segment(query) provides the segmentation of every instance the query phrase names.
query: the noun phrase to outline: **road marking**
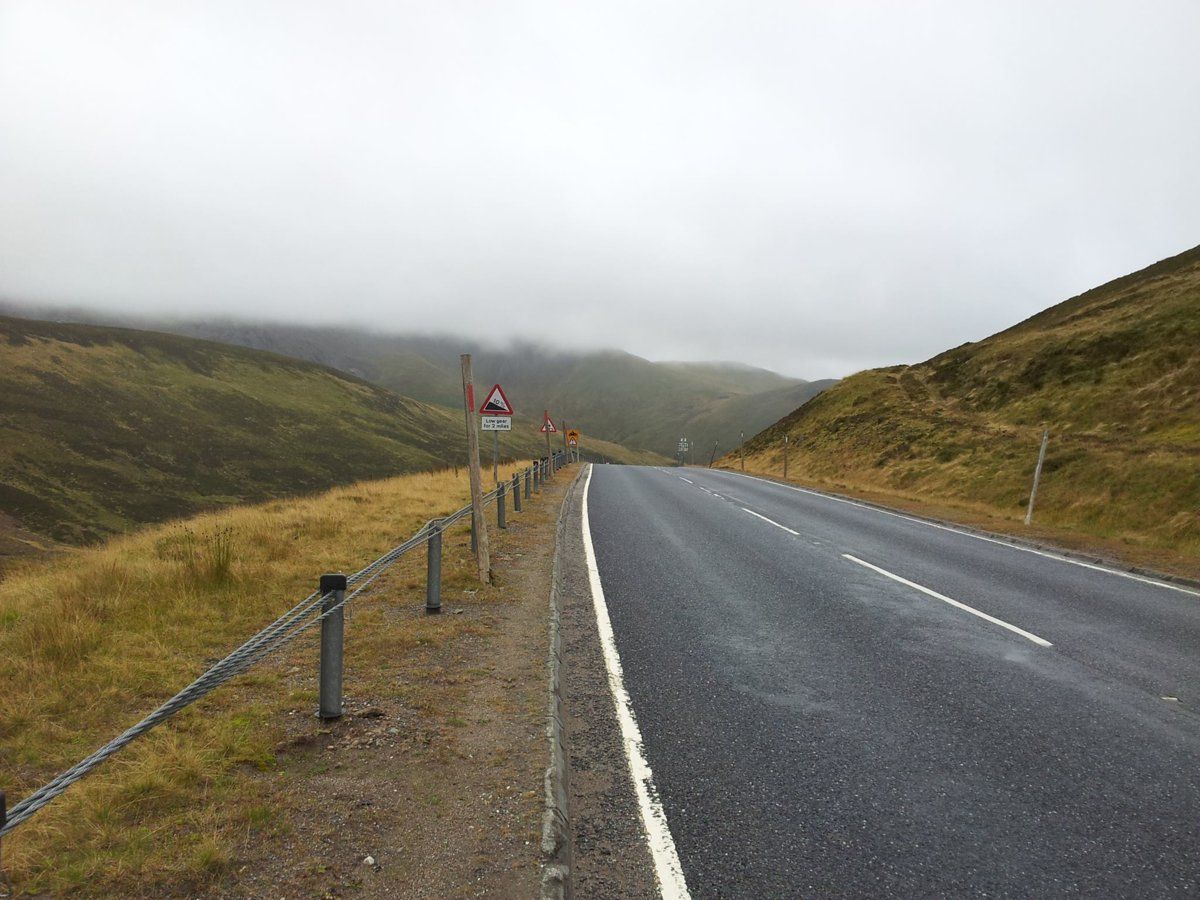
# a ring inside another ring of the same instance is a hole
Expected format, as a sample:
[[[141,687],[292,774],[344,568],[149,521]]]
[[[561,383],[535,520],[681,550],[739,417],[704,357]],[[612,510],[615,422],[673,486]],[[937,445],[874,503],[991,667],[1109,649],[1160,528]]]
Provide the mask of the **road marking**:
[[[642,823],[653,860],[661,896],[666,900],[691,900],[680,861],[649,765],[645,757],[643,740],[623,678],[623,672],[599,575],[590,529],[588,502],[593,466],[589,465],[582,498],[582,536],[589,579],[599,635],[611,691],[641,815]]]
[[[914,523],[994,544],[1014,550],[1030,553],[1049,559],[1159,587],[1198,597],[1200,592],[1183,586],[1075,559],[1051,552],[983,535],[855,501],[850,499],[792,485],[784,484],[755,476],[738,472],[726,473],[820,498],[849,505]]]
[[[787,527],[754,511],[744,507],[739,507],[744,511],[766,522],[795,536],[799,536],[799,532]]]
[[[860,559],[850,554],[842,553],[843,557],[859,565],[872,570],[884,576],[974,615],[980,618],[1009,630],[1040,646],[1047,647],[1053,647],[1052,643],[1034,634],[939,593]]]
[[[694,482],[682,476],[677,476],[681,480],[689,484],[693,484],[694,486]]]

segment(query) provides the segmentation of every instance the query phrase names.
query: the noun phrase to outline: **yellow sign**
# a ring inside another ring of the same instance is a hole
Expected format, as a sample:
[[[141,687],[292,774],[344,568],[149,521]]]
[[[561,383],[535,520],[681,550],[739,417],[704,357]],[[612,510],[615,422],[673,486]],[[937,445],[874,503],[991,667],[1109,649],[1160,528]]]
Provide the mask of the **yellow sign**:
[[[575,429],[570,429],[566,432],[567,442],[569,446],[577,446],[579,442],[580,432]]]

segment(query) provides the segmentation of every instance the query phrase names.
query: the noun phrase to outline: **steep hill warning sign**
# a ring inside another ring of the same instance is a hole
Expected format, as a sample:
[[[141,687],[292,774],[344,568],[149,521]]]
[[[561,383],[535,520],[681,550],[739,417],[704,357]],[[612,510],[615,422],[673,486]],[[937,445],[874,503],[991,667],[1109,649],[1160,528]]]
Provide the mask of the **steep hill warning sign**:
[[[513,416],[513,408],[500,385],[496,383],[489,392],[479,411],[482,416]]]

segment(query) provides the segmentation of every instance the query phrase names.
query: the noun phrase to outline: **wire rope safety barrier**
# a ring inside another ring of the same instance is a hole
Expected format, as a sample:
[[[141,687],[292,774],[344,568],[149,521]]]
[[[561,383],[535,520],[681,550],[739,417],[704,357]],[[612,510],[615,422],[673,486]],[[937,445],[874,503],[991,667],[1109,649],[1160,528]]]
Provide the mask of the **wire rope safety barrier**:
[[[353,574],[332,573],[320,576],[318,589],[270,623],[133,726],[6,810],[5,792],[0,791],[0,839],[109,758],[189,704],[194,703],[315,626],[321,625],[318,716],[323,719],[336,719],[342,715],[342,673],[345,607],[404,555],[424,544],[428,546],[427,563],[426,613],[440,613],[442,533],[457,523],[473,516],[470,503],[443,518],[436,518],[423,525],[415,534]],[[496,504],[498,527],[506,528],[505,495],[513,496],[513,511],[521,511],[520,496],[523,481],[525,498],[530,498],[529,484],[542,485],[567,459],[560,451],[533,464],[483,496],[484,506]]]

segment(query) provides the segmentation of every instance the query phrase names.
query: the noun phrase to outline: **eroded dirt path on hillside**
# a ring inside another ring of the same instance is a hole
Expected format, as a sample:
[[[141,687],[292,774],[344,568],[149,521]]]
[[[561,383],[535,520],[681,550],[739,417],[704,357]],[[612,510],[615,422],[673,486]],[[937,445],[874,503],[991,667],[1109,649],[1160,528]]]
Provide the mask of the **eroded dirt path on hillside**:
[[[543,778],[548,752],[545,734],[548,616],[556,517],[575,469],[567,469],[518,515],[510,509],[508,530],[498,531],[490,511],[495,584],[476,591],[465,532],[446,536],[442,615],[424,614],[424,551],[416,553],[379,581],[346,622],[346,716],[325,727],[315,720],[315,655],[312,647],[298,648],[286,662],[292,702],[280,713],[286,737],[277,748],[277,768],[261,776],[268,799],[258,821],[247,822],[245,837],[224,878],[201,892],[207,896],[298,897],[533,897],[538,893]]]

